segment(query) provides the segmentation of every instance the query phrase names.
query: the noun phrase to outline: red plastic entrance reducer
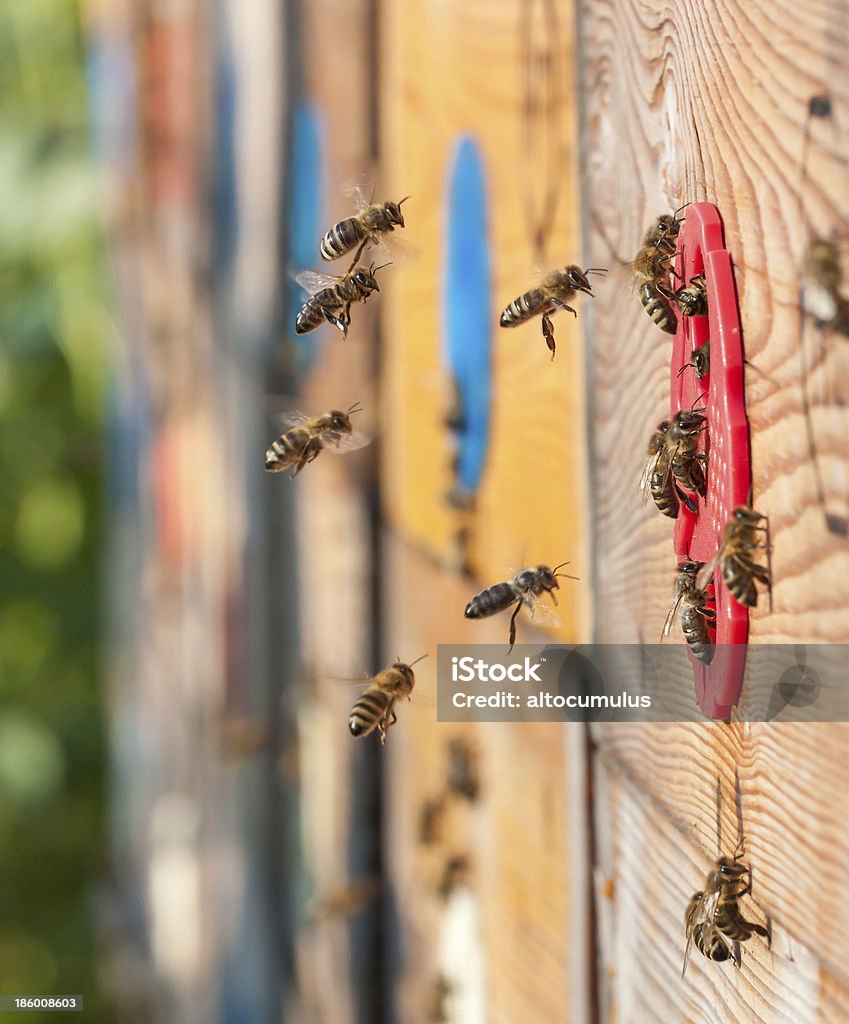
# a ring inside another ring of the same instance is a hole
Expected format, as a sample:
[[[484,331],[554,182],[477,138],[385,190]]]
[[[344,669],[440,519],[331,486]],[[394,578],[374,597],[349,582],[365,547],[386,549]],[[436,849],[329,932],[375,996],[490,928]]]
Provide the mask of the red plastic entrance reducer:
[[[682,502],[674,533],[674,545],[679,561],[687,558],[705,563],[715,554],[725,526],[735,507],[750,503],[751,485],[750,436],[745,410],[744,361],[738,303],[730,255],[724,247],[722,222],[716,206],[706,203],[692,203],[686,207],[686,216],[678,237],[677,286],[689,285],[694,276],[704,275],[707,295],[708,316],[679,316],[671,363],[671,415],[683,409],[706,407],[707,429],[701,436],[703,449],[708,456],[706,500],[696,495],[697,511],[692,513]],[[730,595],[718,567],[713,577],[716,606],[716,652],[710,666],[689,655],[694,671],[696,697],[703,713],[710,718],[727,720],[740,695],[744,675],[749,623],[749,610]],[[709,371],[700,378],[692,364],[694,352],[709,342]]]

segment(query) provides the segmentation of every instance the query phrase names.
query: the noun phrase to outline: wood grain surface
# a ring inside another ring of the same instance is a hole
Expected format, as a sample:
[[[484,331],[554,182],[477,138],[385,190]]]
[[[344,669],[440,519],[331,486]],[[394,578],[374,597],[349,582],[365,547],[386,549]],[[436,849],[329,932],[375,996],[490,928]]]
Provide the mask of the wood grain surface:
[[[566,637],[587,637],[590,578],[585,549],[586,467],[581,433],[584,416],[580,325],[592,301],[578,300],[578,320],[563,312],[556,316],[557,358],[551,364],[538,318],[511,331],[498,328],[499,313],[550,269],[578,260],[576,109],[570,84],[574,18],[571,4],[529,0],[494,5],[480,0],[462,5],[413,0],[407,4],[383,4],[381,26],[381,163],[387,195],[413,195],[405,207],[406,235],[419,253],[393,269],[384,304],[383,404],[385,432],[382,454],[386,513],[394,529],[446,562],[457,562],[456,534],[464,526],[470,530],[468,557],[476,576],[486,585],[505,578],[519,562],[556,564],[569,558],[582,583],[560,591]],[[488,458],[474,513],[464,518],[447,506],[445,495],[452,486],[450,436],[443,423],[450,401],[450,381],[444,357],[444,304],[448,186],[457,142],[469,135],[480,149],[484,165],[493,287],[491,302],[493,381],[491,436]]]
[[[636,486],[651,431],[668,412],[669,338],[653,326],[636,299],[628,266],[651,219],[695,199],[715,202],[724,218],[727,247],[734,260],[747,360],[747,402],[752,434],[754,507],[769,515],[773,542],[774,612],[763,601],[752,617],[752,642],[816,643],[845,641],[849,635],[849,548],[843,527],[849,505],[847,384],[849,350],[843,337],[814,327],[799,311],[804,253],[813,237],[845,237],[849,189],[846,172],[849,77],[838,53],[849,35],[849,5],[843,2],[804,5],[720,2],[655,4],[604,0],[579,5],[587,261],[615,267],[592,309],[590,386],[591,500],[595,515],[596,623],[601,641],[656,641],[669,604],[674,565],[670,524],[640,501]],[[602,1019],[625,1021],[837,1021],[847,1019],[847,872],[845,724],[697,725],[595,726],[594,778]],[[734,773],[739,779],[747,858],[752,862],[756,898],[773,916],[773,951],[756,938],[744,946],[742,971],[730,971],[696,954],[682,983],[683,911],[716,853],[715,794],[717,776],[722,782],[725,853],[736,835]],[[828,93],[833,108],[831,118],[809,118],[810,97]],[[744,702],[769,694],[750,676]],[[685,671],[682,693],[693,684]]]

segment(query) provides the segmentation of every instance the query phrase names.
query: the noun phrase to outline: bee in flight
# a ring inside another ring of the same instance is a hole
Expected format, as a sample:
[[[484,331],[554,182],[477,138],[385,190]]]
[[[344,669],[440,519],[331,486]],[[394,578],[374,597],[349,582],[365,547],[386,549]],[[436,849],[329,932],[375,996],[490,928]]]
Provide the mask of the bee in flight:
[[[415,684],[415,677],[411,667],[424,658],[426,654],[409,664],[403,663],[399,660],[381,671],[369,681],[369,685],[354,704],[349,719],[349,730],[354,737],[367,736],[377,728],[381,738],[381,744],[385,744],[387,732],[397,719],[394,709],[396,702],[404,696],[409,700]]]
[[[410,196],[405,197],[397,202],[368,203],[359,195],[356,202],[360,208],[355,215],[344,219],[335,224],[323,237],[320,244],[320,255],[326,261],[336,260],[356,248],[357,250],[351,265],[353,268],[367,244],[376,244],[381,235],[394,231],[395,227],[403,228],[405,224],[401,206]]]
[[[806,314],[814,319],[818,326],[849,336],[849,303],[841,291],[844,278],[839,248],[834,242],[822,239],[815,239],[808,248],[803,278],[802,306]]]
[[[526,292],[510,303],[501,314],[500,327],[515,327],[537,315],[542,315],[542,332],[553,361],[556,350],[551,315],[559,309],[567,310],[577,317],[577,312],[568,303],[578,291],[594,296],[587,275],[592,273],[603,274],[607,272],[604,268],[589,268],[585,271],[573,264],[550,272],[537,287]]]
[[[686,641],[692,654],[704,664],[711,664],[714,654],[714,646],[711,640],[711,628],[715,629],[716,619],[716,612],[709,607],[707,594],[696,587],[696,576],[704,563],[686,560],[679,565],[675,586],[675,599],[665,621],[662,637],[668,637],[677,614]]]
[[[770,549],[768,519],[747,505],[736,507],[724,529],[717,551],[698,573],[696,587],[701,590],[707,586],[717,567],[721,567],[722,578],[731,594],[742,604],[748,607],[756,607],[758,596],[756,582],[760,582],[769,589],[771,599],[771,575],[767,567],[757,564],[754,560],[755,552],[762,548],[769,554]],[[766,536],[763,543],[758,536],[762,531]]]
[[[657,218],[645,234],[642,245],[633,263],[634,273],[640,284],[638,293],[640,301],[649,317],[665,332],[675,334],[677,329],[677,317],[672,300],[672,292],[669,286],[670,268],[668,262],[677,255],[676,242],[680,229],[680,223],[675,215],[665,214]]]
[[[685,927],[687,939],[682,970],[682,978],[687,968],[691,947],[695,946],[707,959],[720,962],[731,959],[738,967],[740,962],[738,943],[749,940],[755,933],[770,938],[769,929],[744,917],[738,901],[751,890],[750,868],[738,860],[742,853],[742,840],[732,858],[722,856],[717,859],[704,884],[704,889],[693,894],[685,911]]]
[[[296,282],[308,292],[309,296],[296,315],[295,330],[297,334],[309,333],[322,325],[325,321],[331,323],[346,336],[350,325],[350,309],[353,302],[365,301],[372,293],[380,290],[375,276],[376,272],[388,264],[376,267],[372,264],[369,268],[359,267],[340,277],[331,277],[310,271],[304,271],[295,276]]]
[[[671,470],[668,435],[671,425],[670,420],[665,420],[660,423],[650,439],[647,458],[640,482],[640,487],[645,503],[650,495],[659,511],[670,518],[677,518],[679,511],[679,501],[693,512],[697,512],[697,504],[680,487]]]
[[[515,644],[516,634],[516,617],[524,604],[533,615],[539,598],[545,593],[549,593],[556,606],[557,602],[554,590],[559,589],[558,576],[575,580],[579,578],[556,571],[571,563],[565,562],[552,569],[542,564],[537,566],[523,569],[510,580],[496,584],[480,592],[469,601],[464,613],[467,618],[478,619],[491,616],[507,609],[515,602],[516,606],[510,619],[509,634],[509,653]]]
[[[700,410],[684,409],[675,414],[666,436],[669,467],[676,480],[686,489],[706,498],[706,485],[705,466],[707,462],[707,455],[698,452],[698,437],[707,427],[707,419]]]
[[[358,402],[345,411],[335,410],[311,418],[297,411],[287,417],[287,430],[275,440],[265,454],[265,468],[267,472],[278,473],[293,467],[292,479],[325,449],[337,454],[363,447],[369,439],[353,431],[350,415],[361,410]]]
[[[691,279],[690,284],[675,291],[674,298],[683,316],[705,316],[708,312],[706,283],[703,274]]]

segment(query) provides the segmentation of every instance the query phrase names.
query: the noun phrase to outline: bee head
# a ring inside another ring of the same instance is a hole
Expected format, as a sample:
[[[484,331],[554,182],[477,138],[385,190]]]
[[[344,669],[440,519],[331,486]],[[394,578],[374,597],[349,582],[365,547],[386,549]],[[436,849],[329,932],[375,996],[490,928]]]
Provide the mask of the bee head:
[[[758,513],[753,509],[744,505],[738,507],[733,511],[732,516],[735,521],[739,523],[743,523],[749,525],[754,525],[766,517]]]
[[[689,409],[685,409],[678,412],[675,416],[675,425],[679,431],[696,433],[700,431],[706,422],[706,418],[701,411]]]
[[[352,276],[354,282],[363,290],[369,292],[375,290],[379,290],[371,268],[367,269],[363,267],[358,267],[354,272]]]
[[[691,576],[695,576],[701,568],[704,563],[688,559],[679,564],[679,572]]]
[[[331,426],[333,430],[343,433],[352,433],[352,427],[348,413],[343,412],[340,410],[332,410],[330,413]]]
[[[406,691],[408,694],[413,689],[415,682],[415,676],[412,667],[428,655],[425,654],[409,664],[401,662],[400,657],[393,663],[392,667],[400,673],[405,681]]]
[[[680,223],[674,215],[668,214],[664,214],[657,219],[655,227],[655,234],[658,242],[670,237],[674,238],[678,235],[680,228]]]
[[[670,428],[671,424],[669,420],[664,420],[659,423],[658,427],[658,431],[662,434],[667,434]]]
[[[583,292],[592,296],[593,294],[587,275],[590,271],[584,272],[579,266],[571,265],[566,268],[566,276],[569,286],[574,289]]]
[[[400,208],[403,202],[411,197],[407,196],[396,203],[391,201],[386,202],[384,208],[387,216],[391,224],[399,226],[403,228],[405,225],[404,218]]]

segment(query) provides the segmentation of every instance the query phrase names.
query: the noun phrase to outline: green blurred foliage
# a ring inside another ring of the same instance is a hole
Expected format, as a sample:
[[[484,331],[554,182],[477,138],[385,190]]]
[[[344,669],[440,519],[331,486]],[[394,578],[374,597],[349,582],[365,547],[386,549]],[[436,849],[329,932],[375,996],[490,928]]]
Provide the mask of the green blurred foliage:
[[[97,214],[95,179],[90,152],[84,45],[79,4],[70,0],[13,0],[0,8],[0,307],[0,617],[0,992],[24,994],[84,994],[88,1024],[116,1019],[98,984],[98,961],[91,910],[93,893],[107,862],[104,693],[99,660],[99,605],[102,480],[102,417],[109,324],[102,237]],[[30,1013],[29,1024],[55,1024],[55,1013]]]

